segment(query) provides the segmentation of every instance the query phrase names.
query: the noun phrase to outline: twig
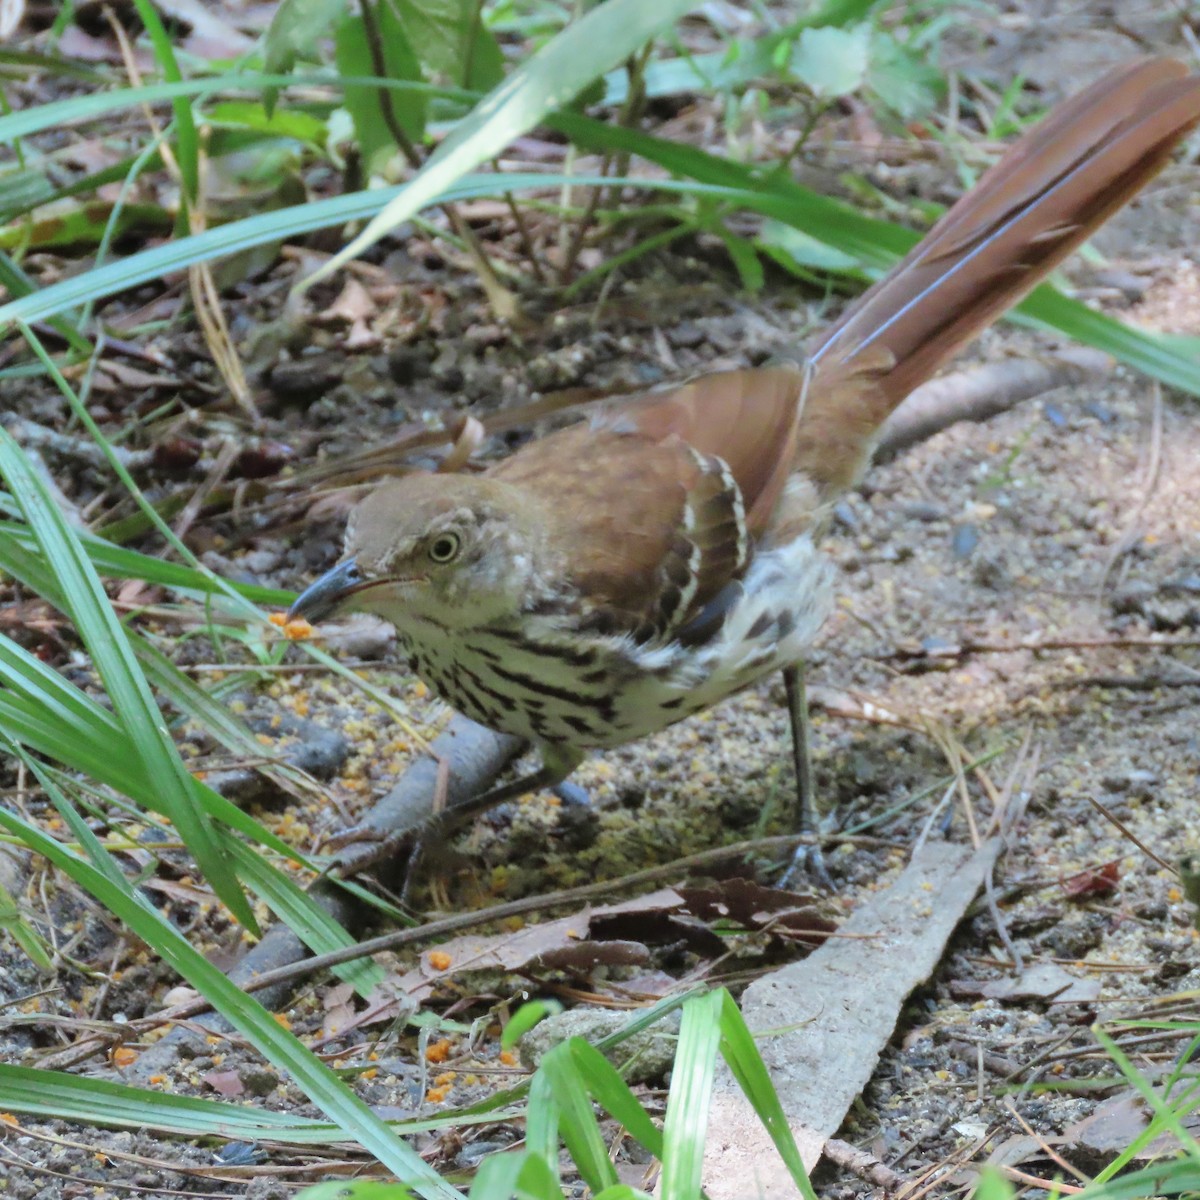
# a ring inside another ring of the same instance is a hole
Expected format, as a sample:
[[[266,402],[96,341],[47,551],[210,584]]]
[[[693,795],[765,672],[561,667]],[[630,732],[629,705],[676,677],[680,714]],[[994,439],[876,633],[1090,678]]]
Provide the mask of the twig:
[[[233,438],[226,438],[205,478],[188,499],[175,522],[174,529],[176,536],[182,540],[186,535],[190,527],[213,492],[224,480],[241,450],[237,441]]]
[[[1138,676],[1106,675],[1096,675],[1064,680],[1053,681],[1052,686],[1062,689],[1081,687],[1096,687],[1110,689],[1124,689],[1134,691],[1150,691],[1166,688],[1200,686],[1200,677],[1171,677],[1153,674]]]
[[[1092,796],[1087,795],[1089,802],[1129,840],[1153,861],[1162,868],[1178,877],[1178,868],[1173,864],[1169,863],[1152,850],[1133,833],[1126,825],[1107,808]]]
[[[462,912],[373,938],[323,955],[308,957],[280,968],[255,975],[241,985],[248,991],[294,982],[317,971],[385,951],[453,934],[475,926],[605,897],[613,893],[674,879],[728,859],[789,849],[803,841],[804,835],[794,834],[749,840],[705,851],[611,880],[604,880],[538,896],[531,896],[473,911]],[[130,1028],[140,1032],[167,1022],[188,1019],[209,1009],[209,1002],[201,998],[128,1024]],[[892,845],[884,840],[832,835],[824,840],[833,843]]]
[[[1168,639],[1156,634],[1119,637],[1035,638],[1006,642],[990,642],[966,638],[960,645],[929,651],[897,647],[882,654],[868,655],[878,661],[961,658],[969,654],[1057,651],[1077,649],[1132,648],[1194,648],[1200,645],[1200,637]]]
[[[1161,465],[1163,414],[1161,386],[1155,381],[1152,390],[1152,409],[1149,453],[1140,489],[1140,496],[1129,517],[1122,535],[1110,552],[1105,562],[1097,589],[1097,594],[1103,594],[1113,571],[1120,559],[1132,549],[1140,539],[1141,519],[1157,487]]]
[[[881,1189],[888,1195],[897,1192],[904,1182],[903,1177],[882,1163],[873,1155],[836,1138],[830,1138],[824,1143],[823,1150],[824,1156],[837,1165],[851,1172],[872,1186]]]

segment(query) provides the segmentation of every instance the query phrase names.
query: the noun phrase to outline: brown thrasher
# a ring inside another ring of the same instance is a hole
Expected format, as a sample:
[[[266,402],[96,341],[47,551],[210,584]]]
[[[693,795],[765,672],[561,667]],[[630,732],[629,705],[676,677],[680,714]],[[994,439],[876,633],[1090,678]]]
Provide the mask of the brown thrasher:
[[[351,609],[373,612],[393,623],[415,673],[463,713],[486,726],[528,739],[542,752],[541,770],[481,796],[470,812],[565,779],[589,750],[611,748],[659,730],[780,669],[786,675],[803,831],[813,832],[801,663],[832,605],[832,571],[815,546],[834,500],[859,477],[883,419],[957,350],[1027,292],[1165,165],[1175,144],[1200,120],[1200,79],[1174,60],[1149,57],[1111,72],[1024,134],[891,273],[863,295],[812,346],[804,362],[714,373],[622,403],[590,420],[543,437],[477,475],[412,475],[380,487],[350,517],[344,560],[303,592],[290,612],[314,620]]]

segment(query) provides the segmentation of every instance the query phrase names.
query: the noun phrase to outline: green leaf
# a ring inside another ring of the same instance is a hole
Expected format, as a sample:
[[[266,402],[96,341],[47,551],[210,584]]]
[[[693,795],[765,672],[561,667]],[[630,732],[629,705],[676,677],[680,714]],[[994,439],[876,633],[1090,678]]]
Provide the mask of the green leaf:
[[[797,226],[772,218],[764,221],[756,240],[760,246],[789,271],[828,272],[851,275],[859,271],[859,260],[835,246],[812,236]]]
[[[296,141],[322,148],[327,141],[328,126],[326,121],[310,113],[294,110],[268,112],[264,104],[250,101],[226,101],[209,106],[205,121],[215,129],[223,127],[249,130],[269,136],[290,138]]]
[[[385,118],[383,105],[389,104],[397,122],[412,142],[418,142],[423,135],[426,109],[426,98],[418,93],[385,93],[379,87],[347,84],[344,89],[344,103],[352,118],[363,161],[369,173],[379,168],[378,157],[385,152],[390,156],[397,148]],[[380,23],[380,36],[387,75],[395,80],[419,81],[423,79],[420,66],[405,34],[388,5],[377,10]],[[343,78],[376,74],[367,28],[362,17],[354,17],[340,23],[336,36],[336,63]]]
[[[109,233],[109,224],[114,215],[115,204],[107,201],[92,200],[31,220],[20,220],[0,230],[0,249],[7,250],[22,248],[41,250],[96,246],[105,236],[118,237],[131,232],[142,236],[169,233],[174,226],[172,215],[158,204],[122,204]]]
[[[563,1192],[553,1165],[558,1157],[555,1146],[547,1156],[541,1156],[531,1150],[525,1150],[491,1156],[481,1163],[470,1191],[471,1200],[498,1200],[511,1197],[515,1200],[562,1200]]]
[[[315,49],[319,41],[331,32],[345,10],[347,0],[283,0],[276,9],[264,38],[264,70],[270,74],[285,75],[291,72],[299,58],[309,56],[315,57]],[[279,87],[272,85],[264,89],[264,105],[269,116],[274,110]]]
[[[476,166],[496,156],[515,138],[527,132],[546,115],[566,105],[590,83],[621,62],[664,26],[696,6],[696,0],[661,0],[651,5],[642,0],[605,0],[562,31],[484,98],[442,143],[419,172],[353,241],[304,282],[304,288],[331,274],[427,206],[444,198],[448,189]]]
[[[868,68],[865,83],[869,91],[906,123],[925,117],[934,110],[946,87],[946,81],[941,72],[924,58],[910,50],[887,31],[877,29],[872,32]]]
[[[350,1180],[317,1184],[296,1194],[295,1200],[414,1200],[414,1192],[403,1183],[372,1180]]]
[[[820,99],[831,100],[854,92],[862,86],[868,71],[871,41],[871,27],[864,23],[848,28],[825,27],[802,29],[790,60],[790,72]]]
[[[184,200],[190,206],[197,201],[199,193],[200,149],[199,137],[191,106],[182,96],[173,101],[173,112],[175,120],[175,149]],[[151,43],[164,78],[168,82],[181,82],[182,74],[170,38],[151,0],[133,0]]]
[[[486,90],[496,85],[503,76],[503,60],[495,39],[483,23],[480,0],[381,0],[380,9],[394,10],[411,44],[418,52],[422,66],[432,73],[439,73],[452,83],[478,90]]]
[[[119,579],[137,579],[175,589],[201,594],[220,595],[220,587],[202,572],[180,564],[172,563],[115,545],[88,533],[80,533],[80,540],[91,561],[102,576]],[[36,543],[28,528],[19,523],[0,521],[0,568],[4,568],[6,556],[14,556],[21,551],[31,551]],[[295,592],[231,582],[231,587],[247,599],[266,606],[285,607],[295,599]],[[5,509],[5,497],[0,492],[0,510]]]
[[[806,1173],[800,1153],[776,1092],[754,1040],[736,1003],[727,991],[722,991],[720,1011],[721,1053],[739,1086],[761,1120],[805,1200],[817,1200]]]
[[[979,1179],[973,1194],[973,1200],[1013,1200],[1016,1194],[1014,1188],[1000,1173],[997,1169],[989,1164],[985,1164],[980,1171]]]

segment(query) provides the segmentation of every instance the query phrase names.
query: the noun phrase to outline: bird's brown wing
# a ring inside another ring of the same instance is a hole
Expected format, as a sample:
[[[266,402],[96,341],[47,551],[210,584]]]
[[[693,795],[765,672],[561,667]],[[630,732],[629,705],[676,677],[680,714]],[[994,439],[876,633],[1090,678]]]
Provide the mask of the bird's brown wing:
[[[532,443],[487,473],[536,495],[554,515],[554,526],[571,556],[568,571],[580,593],[594,599],[596,625],[633,633],[640,638],[664,635],[688,623],[723,588],[742,573],[754,538],[762,531],[781,494],[792,459],[803,375],[797,367],[784,365],[751,371],[733,371],[703,376],[677,388],[624,402],[586,424],[571,427]]]

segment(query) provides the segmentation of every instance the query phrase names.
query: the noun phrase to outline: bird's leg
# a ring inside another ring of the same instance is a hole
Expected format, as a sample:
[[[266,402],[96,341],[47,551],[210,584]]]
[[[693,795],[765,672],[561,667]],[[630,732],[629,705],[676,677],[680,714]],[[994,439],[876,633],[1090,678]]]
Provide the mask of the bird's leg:
[[[796,828],[807,840],[796,848],[789,866],[780,880],[780,887],[790,887],[799,873],[807,873],[829,890],[834,890],[834,885],[826,869],[818,838],[819,834],[815,808],[809,734],[809,718],[805,682],[804,664],[793,664],[783,669],[791,732],[796,781],[796,801],[793,814]]]
[[[401,897],[402,903],[407,903],[422,861],[430,847],[441,844],[472,817],[527,794],[543,790],[552,790],[562,798],[559,788],[583,756],[547,751],[543,755],[543,764],[539,769],[440,811],[431,817],[418,832],[409,857]],[[570,788],[571,792],[582,792],[582,789]]]

